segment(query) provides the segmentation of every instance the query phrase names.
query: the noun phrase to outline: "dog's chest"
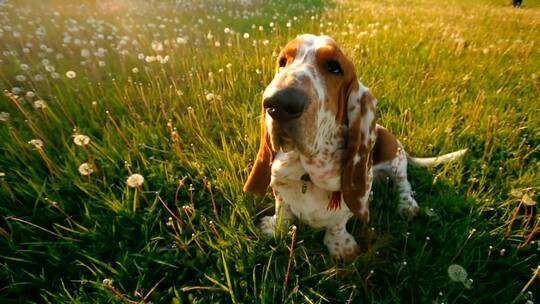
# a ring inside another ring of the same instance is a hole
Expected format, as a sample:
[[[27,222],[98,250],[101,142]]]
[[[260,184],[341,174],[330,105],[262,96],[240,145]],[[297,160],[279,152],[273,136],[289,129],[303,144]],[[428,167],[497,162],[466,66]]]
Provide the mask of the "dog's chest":
[[[347,220],[352,214],[343,202],[338,210],[328,210],[328,205],[331,198],[332,192],[318,187],[312,182],[307,179],[307,173],[303,166],[297,153],[293,152],[284,153],[280,151],[276,156],[273,162],[272,167],[271,185],[276,193],[276,199],[282,199],[285,204],[289,206],[293,214],[301,221],[314,228],[319,228],[332,226]]]

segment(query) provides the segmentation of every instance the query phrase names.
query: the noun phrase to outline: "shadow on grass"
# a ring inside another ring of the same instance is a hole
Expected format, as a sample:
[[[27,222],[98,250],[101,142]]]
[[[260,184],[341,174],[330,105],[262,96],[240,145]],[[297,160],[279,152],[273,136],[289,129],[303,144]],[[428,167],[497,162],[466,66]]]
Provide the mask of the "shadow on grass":
[[[419,215],[411,220],[403,219],[398,213],[398,193],[391,183],[377,182],[374,186],[374,199],[371,203],[371,220],[367,223],[351,219],[348,227],[362,248],[362,254],[350,265],[337,264],[331,260],[323,243],[324,231],[311,229],[300,223],[297,235],[293,268],[290,275],[296,280],[296,285],[292,286],[285,292],[279,283],[274,287],[284,296],[280,300],[295,302],[308,298],[315,301],[326,299],[332,302],[362,301],[376,303],[511,303],[519,294],[524,285],[531,277],[531,268],[537,255],[531,245],[518,251],[516,241],[505,240],[503,236],[492,233],[497,224],[490,222],[490,217],[480,211],[481,204],[467,195],[465,186],[456,186],[446,182],[443,177],[434,183],[434,174],[425,169],[409,168],[409,179],[416,193],[416,199],[421,207]],[[271,247],[274,267],[286,268],[291,242],[289,238],[265,241],[262,246]],[[463,266],[469,272],[465,282],[455,282],[450,279],[447,270],[452,263]],[[283,277],[274,279],[282,282]]]

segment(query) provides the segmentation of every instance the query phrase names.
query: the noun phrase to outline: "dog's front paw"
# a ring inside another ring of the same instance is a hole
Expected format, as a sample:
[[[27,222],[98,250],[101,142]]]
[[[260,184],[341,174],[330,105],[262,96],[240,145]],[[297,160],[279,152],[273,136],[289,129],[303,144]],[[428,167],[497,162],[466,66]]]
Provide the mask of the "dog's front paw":
[[[419,206],[416,201],[412,196],[411,194],[407,193],[406,194],[402,194],[400,197],[399,210],[400,214],[404,217],[410,219],[414,217],[418,214],[419,210]]]
[[[353,261],[360,253],[360,248],[355,240],[353,236],[346,232],[342,234],[334,234],[327,232],[324,239],[324,242],[328,249],[332,257],[337,260],[346,262],[348,263]]]
[[[273,216],[264,216],[261,220],[258,226],[258,227],[262,233],[263,234],[272,237],[274,236],[274,232],[276,228],[276,217],[275,215]]]

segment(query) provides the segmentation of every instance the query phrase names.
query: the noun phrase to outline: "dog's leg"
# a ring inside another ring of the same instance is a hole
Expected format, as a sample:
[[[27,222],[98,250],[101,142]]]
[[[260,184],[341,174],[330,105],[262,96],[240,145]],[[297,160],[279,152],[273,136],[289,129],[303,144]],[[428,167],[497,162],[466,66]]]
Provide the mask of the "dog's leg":
[[[401,215],[405,216],[410,218],[415,216],[419,210],[419,205],[413,197],[413,192],[410,184],[407,178],[407,156],[405,151],[400,147],[398,156],[392,163],[393,171],[391,175],[394,182],[397,186],[400,193],[399,211]]]
[[[353,261],[356,256],[360,253],[359,247],[353,236],[347,232],[346,227],[347,219],[343,223],[329,227],[327,227],[325,236],[324,237],[324,242],[328,249],[332,257],[338,260],[349,262]]]
[[[274,191],[275,201],[275,214],[271,216],[264,216],[261,220],[259,227],[262,233],[268,236],[274,236],[277,231],[285,231],[288,227],[288,222],[294,219],[294,216],[290,208],[276,190]]]

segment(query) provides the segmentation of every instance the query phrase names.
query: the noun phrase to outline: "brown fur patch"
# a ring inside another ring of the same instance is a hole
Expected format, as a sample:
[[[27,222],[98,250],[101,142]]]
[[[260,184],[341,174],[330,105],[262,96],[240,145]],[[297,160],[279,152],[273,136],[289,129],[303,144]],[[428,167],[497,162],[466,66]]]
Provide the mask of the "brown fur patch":
[[[243,187],[244,191],[262,195],[266,192],[266,190],[269,185],[271,177],[271,164],[275,156],[275,152],[271,148],[270,140],[265,125],[265,111],[263,107],[262,112],[260,134],[260,144],[256,159],[249,176]]]
[[[394,159],[397,155],[399,146],[396,138],[390,132],[383,128],[377,128],[377,139],[375,145],[373,149],[374,152],[373,157],[374,164],[382,163],[383,162]]]
[[[372,148],[374,144],[371,140],[370,133],[375,131],[376,125],[374,115],[368,130],[362,130],[362,120],[369,116],[367,114],[370,110],[375,116],[375,107],[374,98],[368,90],[357,101],[361,109],[359,114],[353,121],[349,121],[349,131],[346,156],[344,160],[344,164],[342,176],[342,185],[343,197],[350,210],[357,216],[362,219],[367,220],[369,214],[367,208],[367,193],[371,186],[371,181],[370,170],[373,161],[372,156],[373,151]],[[368,138],[367,145],[362,144],[364,138]],[[354,161],[354,157],[359,158],[357,162]],[[361,212],[362,208],[366,210]]]

